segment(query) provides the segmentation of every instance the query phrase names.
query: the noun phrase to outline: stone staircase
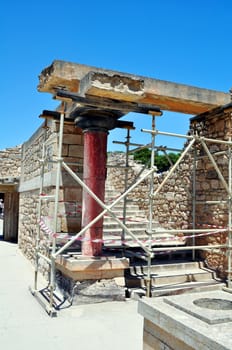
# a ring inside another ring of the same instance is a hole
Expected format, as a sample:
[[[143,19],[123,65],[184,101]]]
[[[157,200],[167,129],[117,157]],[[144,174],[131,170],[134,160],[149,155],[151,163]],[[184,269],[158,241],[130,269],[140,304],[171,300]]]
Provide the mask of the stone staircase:
[[[149,238],[147,231],[149,227],[149,222],[146,216],[146,213],[139,208],[135,201],[127,199],[125,224],[128,229],[132,231],[136,238],[144,242],[146,242]],[[134,239],[126,232],[124,234],[124,242],[121,241],[122,229],[118,223],[108,214],[104,216],[103,236],[105,241],[104,246],[109,247],[120,247],[123,243],[124,247],[132,248],[139,247],[138,242]],[[152,224],[152,229],[158,231],[153,234],[153,241],[152,246],[177,246],[184,245],[185,241],[166,233],[160,233],[161,228],[159,226],[157,222],[153,221]],[[113,186],[106,182],[105,199],[105,203],[109,205],[117,198],[120,194],[114,190]],[[113,207],[113,211],[116,216],[123,222],[123,199]]]
[[[213,290],[220,289],[225,285],[216,276],[214,272],[206,267],[202,261],[192,261],[192,254],[190,250],[178,251],[168,251],[169,246],[181,246],[185,245],[185,241],[174,237],[169,234],[159,233],[160,228],[157,222],[152,222],[152,229],[157,231],[153,235],[154,240],[152,244],[153,247],[160,247],[167,246],[167,251],[160,254],[155,254],[155,259],[152,259],[151,272],[151,290],[152,296],[160,296]],[[104,218],[104,227],[103,232],[104,244],[105,249],[126,248],[124,252],[125,256],[130,259],[130,268],[125,271],[125,280],[126,296],[134,298],[138,298],[146,295],[147,264],[144,260],[144,253],[137,242],[127,233],[125,233],[125,241],[121,242],[122,229],[118,223],[107,214]],[[135,201],[127,200],[126,217],[125,224],[133,233],[138,239],[144,242],[148,240],[148,234],[146,233],[149,223],[145,213],[138,206]],[[119,195],[109,183],[106,183],[105,200],[106,204],[111,204]],[[123,219],[123,201],[114,206],[113,211],[118,218]]]
[[[221,289],[224,285],[221,280],[218,279],[213,271],[205,267],[203,262],[199,261],[192,262],[190,261],[172,261],[172,263],[168,262],[161,264],[156,261],[151,267],[151,282],[152,290],[151,292],[152,296],[160,296],[178,294],[189,292],[209,291],[212,290]],[[146,295],[146,288],[147,266],[132,264],[128,270],[126,270],[125,275],[127,294],[131,297],[140,297]]]

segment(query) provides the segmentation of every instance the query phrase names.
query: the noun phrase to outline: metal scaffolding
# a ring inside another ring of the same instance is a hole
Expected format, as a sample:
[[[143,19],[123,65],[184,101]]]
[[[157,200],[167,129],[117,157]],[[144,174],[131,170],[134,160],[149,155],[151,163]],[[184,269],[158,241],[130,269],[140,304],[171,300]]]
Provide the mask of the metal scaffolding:
[[[192,135],[185,135],[160,131],[155,128],[155,117],[153,114],[152,119],[152,126],[151,130],[143,129],[140,131],[151,134],[151,143],[144,145],[126,142],[114,142],[126,145],[126,152],[132,153],[148,147],[151,151],[150,168],[155,169],[154,157],[155,159],[155,152],[160,150],[164,152],[165,156],[168,158],[167,150],[174,151],[179,151],[181,150],[155,145],[155,137],[158,135],[188,139],[188,144],[175,164],[171,164],[169,159],[171,167],[162,181],[155,190],[154,185],[154,172],[150,173],[150,187],[148,195],[149,201],[148,226],[147,234],[149,238],[146,245],[151,253],[145,255],[147,262],[147,268],[146,288],[147,286],[146,295],[151,296],[151,261],[155,256],[156,252],[192,250],[192,260],[195,260],[195,254],[196,250],[200,250],[213,251],[217,249],[226,249],[228,261],[227,278],[227,286],[223,289],[232,292],[232,271],[231,266],[232,258],[231,254],[232,242],[232,209],[231,205],[232,197],[232,158],[231,147],[232,149],[231,135],[228,141],[203,137],[195,133]],[[152,226],[154,200],[161,191],[168,180],[176,170],[185,157],[193,149],[192,191],[192,228],[186,229],[165,229],[159,230],[159,234],[163,233],[176,234],[180,232],[192,238],[192,244],[189,246],[161,248],[162,247],[155,248],[151,245],[155,240],[156,231]],[[203,201],[200,202],[196,200],[196,164],[198,159],[196,149],[197,144],[201,145],[217,174],[219,179],[227,193],[227,200]],[[228,227],[207,229],[197,229],[196,214],[196,204],[202,203],[209,204],[219,204],[223,203],[228,205]],[[227,152],[215,152],[215,156],[226,154],[228,158],[228,180],[225,179],[208,147],[207,143],[224,145],[228,148]],[[223,232],[228,232],[226,244],[200,245],[196,245],[196,237],[212,234],[222,233]],[[129,188],[126,175],[125,189]],[[134,150],[129,150],[129,146],[135,146]],[[137,176],[139,177],[142,172]]]
[[[146,282],[146,295],[151,297],[151,268],[152,260],[157,252],[168,250],[171,251],[192,250],[193,254],[191,258],[195,259],[195,250],[203,250],[226,249],[228,258],[228,267],[227,290],[232,292],[231,250],[232,248],[232,179],[232,142],[231,138],[227,141],[202,137],[195,133],[191,135],[184,135],[167,132],[163,132],[156,129],[156,118],[155,113],[152,113],[152,125],[151,130],[143,129],[141,131],[151,135],[151,143],[145,146],[130,143],[130,134],[128,129],[125,145],[126,146],[125,179],[125,191],[112,202],[111,204],[107,205],[98,198],[62,158],[63,133],[65,113],[65,109],[61,112],[60,121],[58,154],[55,160],[56,166],[56,178],[55,195],[43,195],[45,164],[48,160],[46,158],[46,130],[41,162],[40,187],[40,192],[38,208],[38,228],[36,236],[34,287],[31,290],[34,296],[40,297],[41,292],[38,288],[38,275],[40,259],[44,259],[49,265],[50,275],[48,288],[49,292],[48,300],[43,305],[50,316],[56,316],[55,292],[56,288],[56,271],[55,264],[57,257],[65,251],[91,227],[96,222],[106,214],[112,217],[122,230],[122,235],[121,239],[124,243],[126,233],[133,239],[144,252],[144,257],[147,262],[148,270]],[[170,247],[162,247],[154,248],[153,242],[155,239],[156,231],[153,227],[154,200],[188,153],[193,150],[194,155],[193,159],[192,186],[192,228],[183,230],[181,229],[168,229],[159,230],[159,234],[164,233],[168,233],[175,236],[180,231],[188,237],[192,233],[192,245],[188,246]],[[228,206],[228,227],[224,228],[201,229],[197,229],[196,214],[196,161],[197,163],[196,144],[201,146],[213,166],[227,194],[227,198],[225,202]],[[71,177],[101,206],[102,212],[72,237],[61,247],[57,247],[57,223],[59,199],[59,193],[62,168],[66,170]],[[151,179],[148,194],[149,204],[148,227],[148,237],[146,241],[140,240],[126,224],[126,199],[129,194],[147,178]],[[155,138],[157,135],[161,135],[186,139],[188,143],[184,150],[175,164],[173,164],[159,185],[155,189],[154,182],[154,173],[156,169],[154,161],[156,151],[161,149],[164,153],[168,150],[180,151],[179,150],[155,145]],[[145,147],[149,147],[151,151],[150,169],[144,175],[140,174],[129,186],[128,182],[128,170],[129,166],[128,155],[136,150]],[[41,214],[42,202],[46,200],[54,200],[54,209],[53,224],[50,228],[52,241],[51,247],[47,254],[41,253],[40,248],[41,228]],[[207,145],[209,143],[213,143],[223,145],[228,148],[227,154],[228,160],[228,180],[225,179]],[[201,246],[196,244],[196,239],[199,235],[220,233],[221,232],[228,232],[227,241],[223,244]],[[124,201],[123,220],[116,216],[113,210],[115,205],[122,201]],[[130,146],[138,147],[130,151]]]

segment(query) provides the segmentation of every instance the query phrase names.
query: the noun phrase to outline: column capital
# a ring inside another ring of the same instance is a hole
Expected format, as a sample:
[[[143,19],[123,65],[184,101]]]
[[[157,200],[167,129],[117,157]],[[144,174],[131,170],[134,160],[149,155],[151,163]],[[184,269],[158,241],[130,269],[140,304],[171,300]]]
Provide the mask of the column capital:
[[[87,131],[98,131],[107,132],[112,129],[114,129],[117,125],[118,120],[122,115],[120,111],[102,110],[83,107],[83,110],[82,108],[78,108],[78,109],[75,114],[76,114],[74,121],[76,126],[80,127],[84,132]]]

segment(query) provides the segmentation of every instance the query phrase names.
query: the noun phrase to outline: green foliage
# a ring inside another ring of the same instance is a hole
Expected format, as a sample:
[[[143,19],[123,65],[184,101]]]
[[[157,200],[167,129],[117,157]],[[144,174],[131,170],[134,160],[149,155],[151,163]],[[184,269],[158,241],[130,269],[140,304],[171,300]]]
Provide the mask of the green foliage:
[[[139,162],[143,164],[147,164],[150,165],[151,152],[148,148],[144,148],[139,150],[134,153],[134,160]]]
[[[180,153],[167,153],[168,157],[165,154],[161,153],[163,154],[156,153],[154,162],[158,172],[162,172],[167,171],[170,167],[171,165],[168,159],[169,158],[174,165],[180,156]],[[151,150],[147,148],[146,148],[139,150],[134,153],[134,160],[137,161],[141,162],[142,164],[146,164],[150,167]]]

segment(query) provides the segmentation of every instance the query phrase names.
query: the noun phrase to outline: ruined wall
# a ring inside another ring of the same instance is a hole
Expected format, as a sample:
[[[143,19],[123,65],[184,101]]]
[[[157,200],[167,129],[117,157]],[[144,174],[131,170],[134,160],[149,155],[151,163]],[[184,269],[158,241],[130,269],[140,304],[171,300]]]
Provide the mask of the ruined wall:
[[[34,260],[35,255],[36,233],[38,229],[38,222],[42,222],[48,229],[53,230],[54,207],[54,199],[45,200],[45,196],[55,195],[55,189],[57,170],[57,163],[59,132],[59,123],[54,121],[49,121],[46,127],[41,127],[37,131],[22,147],[22,170],[19,190],[20,194],[19,227],[19,247],[29,260]],[[64,169],[62,169],[59,197],[59,201],[57,225],[58,226],[57,233],[73,234],[79,231],[81,226],[81,215],[80,208],[82,200],[82,189]],[[72,124],[64,124],[62,158],[78,176],[82,176],[83,152],[83,139],[81,129],[77,128]],[[45,253],[50,244],[51,236],[41,229],[40,234],[41,241],[40,250]],[[40,193],[41,178],[45,179],[43,184],[42,193]],[[41,201],[41,214],[39,218],[39,201]],[[47,270],[46,263],[44,263],[44,272]],[[42,168],[44,173],[42,178]]]
[[[12,148],[8,148],[0,151],[0,165],[1,163],[0,170],[0,179],[17,178],[20,176],[21,170],[21,145]]]
[[[181,162],[176,170],[167,181],[153,201],[153,216],[155,220],[161,227],[171,229],[179,229],[192,228],[193,218],[193,199],[195,196],[195,218],[196,228],[203,229],[207,228],[212,229],[228,228],[228,193],[205,149],[202,145],[201,140],[197,139],[194,146]],[[217,140],[229,140],[232,134],[232,129],[231,112],[221,107],[192,119],[189,134],[200,136],[203,138],[215,139],[215,143],[205,140],[206,145],[225,181],[228,187],[228,155],[231,151],[226,144],[217,143]],[[226,249],[209,250],[199,251],[202,257],[210,267],[217,271],[219,276],[226,277],[226,272],[228,265],[226,253]],[[137,202],[141,209],[145,209],[148,213],[150,179],[148,178],[141,182],[128,197]],[[208,235],[200,235],[196,237],[196,245],[213,245],[226,243],[228,234],[227,232],[221,232]],[[108,176],[118,191],[123,193],[124,189],[124,170],[118,167],[108,169]],[[130,162],[131,168],[128,176],[130,184],[139,172],[138,166],[131,160]],[[166,175],[166,174],[154,174],[154,192]],[[125,159],[119,158],[119,165],[125,165]],[[196,190],[194,194],[193,190],[193,178],[195,178],[196,184]],[[116,161],[114,158],[111,163]],[[191,240],[187,241],[191,244]]]
[[[189,221],[191,221],[192,202],[191,191],[191,174],[192,164],[191,155],[187,155],[181,163],[178,168],[167,182],[153,201],[153,218],[160,227],[167,228],[184,229],[189,227]],[[124,191],[124,187],[125,169],[117,167],[117,163],[121,166],[125,165],[125,155],[118,153],[108,155],[108,163],[112,165],[115,163],[116,167],[112,167],[108,168],[108,178],[114,185],[116,190],[121,193]],[[140,209],[145,210],[148,217],[150,187],[151,177],[147,176],[127,197],[139,205]],[[133,156],[131,156],[129,161],[130,169],[128,173],[128,185],[132,184],[139,174],[143,166],[133,161]],[[154,191],[159,186],[166,176],[166,172],[161,174],[155,173],[154,176]],[[140,176],[144,176],[147,172],[147,168]]]
[[[228,194],[213,164],[202,145],[199,143],[196,148],[196,215],[198,228],[228,228]],[[211,138],[218,140],[228,140],[231,135],[231,113],[225,109],[219,108],[210,113],[206,113],[196,118],[192,119],[191,127],[200,137]],[[205,142],[213,158],[227,185],[228,185],[228,165],[229,167],[228,156],[230,151],[228,145],[210,142]],[[226,275],[227,265],[228,264],[225,250],[214,249],[214,251],[211,250],[202,252],[202,255],[206,260],[209,266],[215,268],[222,277]],[[228,232],[199,237],[196,242],[201,245],[213,244],[213,245],[226,243]],[[212,201],[220,201],[217,203],[212,203]]]

